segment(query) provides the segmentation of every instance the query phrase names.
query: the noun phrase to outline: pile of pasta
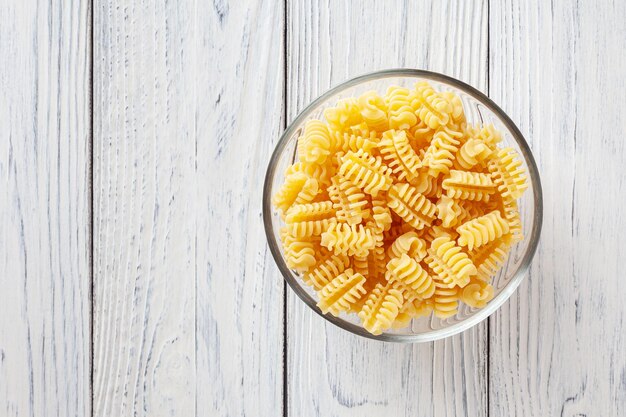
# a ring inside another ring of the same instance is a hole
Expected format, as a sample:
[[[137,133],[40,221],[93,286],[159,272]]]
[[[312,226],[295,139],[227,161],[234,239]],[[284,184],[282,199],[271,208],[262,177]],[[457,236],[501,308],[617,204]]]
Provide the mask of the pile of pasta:
[[[453,92],[437,91],[428,82],[419,82],[411,89],[391,85],[383,97],[373,90],[358,97],[345,98],[324,112],[325,121],[309,120],[297,144],[297,161],[286,170],[284,183],[273,197],[273,204],[281,212],[285,225],[280,230],[286,263],[317,291],[321,312],[330,314],[357,313],[365,329],[375,335],[388,329],[406,327],[413,318],[432,314],[442,319],[456,315],[459,301],[475,308],[484,307],[495,295],[490,281],[505,261],[511,246],[523,238],[517,200],[528,187],[520,159],[513,149],[498,147],[502,135],[491,125],[475,126],[467,124],[461,99]]]

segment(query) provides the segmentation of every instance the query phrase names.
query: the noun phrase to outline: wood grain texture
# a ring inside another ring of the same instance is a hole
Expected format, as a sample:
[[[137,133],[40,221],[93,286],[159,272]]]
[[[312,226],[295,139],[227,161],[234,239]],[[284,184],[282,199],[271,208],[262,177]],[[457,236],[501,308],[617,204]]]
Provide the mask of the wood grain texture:
[[[490,3],[490,94],[518,124],[530,142],[542,176],[544,195],[544,223],[541,243],[529,275],[512,299],[497,312],[491,321],[490,360],[490,414],[513,416],[623,416],[626,411],[626,306],[624,302],[625,286],[620,262],[625,250],[623,235],[626,225],[624,203],[626,154],[623,103],[626,37],[626,5],[622,1],[588,2],[561,1],[549,2],[506,1]]]
[[[261,183],[269,155],[280,133],[283,95],[282,6],[269,1],[201,3],[189,1],[156,5],[151,2],[128,3],[122,8],[105,2],[95,10],[96,49],[94,186],[95,194],[94,415],[271,415],[282,407],[283,289],[267,250],[261,219]]]
[[[196,93],[196,67],[193,62],[195,39],[194,3],[190,1],[174,2],[128,1],[116,4],[104,1],[96,3],[94,10],[94,237],[94,351],[93,376],[94,416],[162,416],[195,414],[195,271],[196,205],[195,185],[196,117],[194,113]]]
[[[89,1],[53,1],[47,2],[3,2],[0,6],[0,92],[0,284],[0,416],[86,416],[90,409],[90,316],[89,241],[90,219],[89,190],[90,117],[89,107],[90,51]]]
[[[288,292],[288,416],[374,416],[378,415],[409,416],[487,416],[486,324],[454,337],[433,343],[412,345],[389,344],[360,338],[335,327],[313,313],[293,293]],[[466,81],[484,91],[486,87],[487,47],[487,8],[485,2],[422,2],[352,1],[346,2],[318,1],[293,1],[288,3],[287,111],[289,121],[308,103],[331,86],[354,76],[374,70],[398,67],[416,67],[446,73]]]
[[[268,161],[282,129],[284,72],[283,47],[283,2],[263,1],[198,2],[197,77],[197,105],[195,109],[197,142],[196,184],[197,242],[196,280],[197,382],[197,416],[279,416],[283,405],[283,281],[268,250],[262,220],[262,185]]]

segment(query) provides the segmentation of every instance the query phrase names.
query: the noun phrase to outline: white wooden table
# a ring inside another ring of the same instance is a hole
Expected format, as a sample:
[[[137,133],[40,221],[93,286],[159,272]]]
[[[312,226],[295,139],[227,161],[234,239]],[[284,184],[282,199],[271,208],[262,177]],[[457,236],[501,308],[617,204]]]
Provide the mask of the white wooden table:
[[[6,0],[0,6],[0,417],[25,416],[610,416],[626,416],[626,281],[622,257],[626,252],[626,106],[626,2],[619,0],[399,1],[141,0]],[[267,249],[261,218],[262,180],[270,154],[283,128],[305,105],[329,87],[361,73],[392,67],[423,68],[452,75],[481,89],[504,108],[528,138],[542,174],[545,203],[543,236],[529,275],[512,299],[486,322],[458,336],[429,344],[405,345],[376,342],[345,333],[309,311],[284,284]]]

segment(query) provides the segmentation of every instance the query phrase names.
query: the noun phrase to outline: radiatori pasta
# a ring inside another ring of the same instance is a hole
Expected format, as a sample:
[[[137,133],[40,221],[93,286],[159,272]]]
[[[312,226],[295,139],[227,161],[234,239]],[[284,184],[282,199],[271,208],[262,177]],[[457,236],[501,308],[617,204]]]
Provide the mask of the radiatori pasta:
[[[522,239],[522,225],[517,201],[528,187],[526,175],[519,157],[513,149],[498,147],[503,137],[493,125],[468,126],[460,97],[450,91],[439,92],[425,81],[411,88],[392,86],[383,94],[371,90],[358,97],[346,97],[324,112],[324,120],[308,120],[298,141],[297,160],[286,170],[284,182],[271,200],[282,217],[281,239],[286,264],[317,292],[321,312],[336,315],[357,313],[365,329],[374,334],[410,325],[411,320],[432,314],[442,319],[456,315],[460,302],[474,308],[483,308],[495,296],[491,281],[505,262],[511,246]]]

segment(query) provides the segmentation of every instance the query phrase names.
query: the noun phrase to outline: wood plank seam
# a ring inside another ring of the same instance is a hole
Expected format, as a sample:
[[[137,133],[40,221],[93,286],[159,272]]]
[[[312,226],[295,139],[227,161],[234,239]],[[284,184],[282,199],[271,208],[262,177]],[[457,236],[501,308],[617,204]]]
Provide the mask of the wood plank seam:
[[[288,329],[287,316],[288,312],[287,295],[290,289],[283,279],[283,357],[283,369],[282,373],[283,383],[282,401],[283,413],[283,417],[288,417],[288,387],[289,383],[288,378]],[[288,94],[287,90],[288,86],[288,43],[287,28],[289,16],[288,13],[288,0],[283,0],[283,29],[282,33],[283,39],[283,94],[282,98],[283,100],[282,112],[281,116],[283,120],[282,126],[284,132],[287,128],[287,124]]]

